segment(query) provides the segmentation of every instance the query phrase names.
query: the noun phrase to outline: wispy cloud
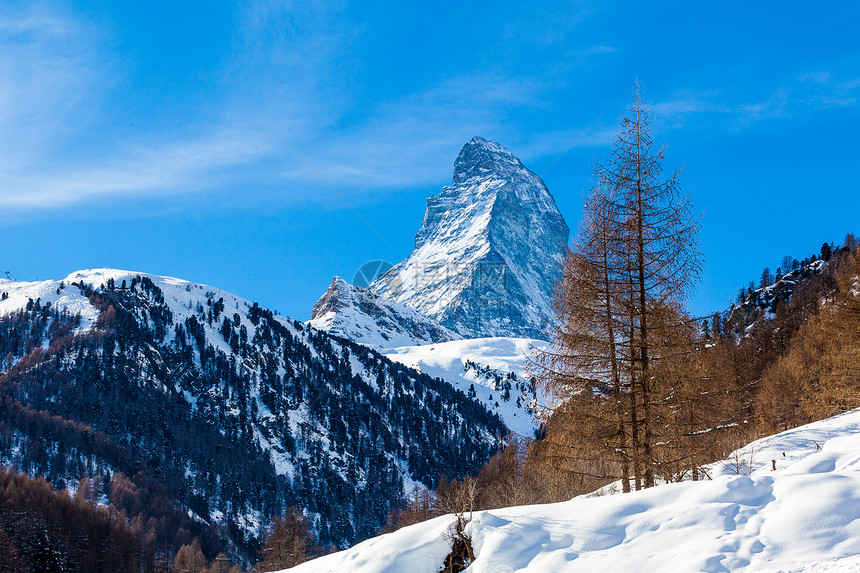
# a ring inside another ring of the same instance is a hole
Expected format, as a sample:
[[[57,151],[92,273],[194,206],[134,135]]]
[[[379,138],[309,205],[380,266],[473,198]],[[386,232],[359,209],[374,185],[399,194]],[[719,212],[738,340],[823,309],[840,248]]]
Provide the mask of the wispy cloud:
[[[441,174],[450,174],[452,156],[464,142],[475,135],[486,135],[498,128],[511,108],[534,104],[542,90],[538,82],[529,80],[515,81],[488,74],[477,74],[472,76],[449,78],[422,91],[379,103],[371,109],[367,120],[352,130],[340,133],[336,141],[329,142],[318,164],[333,180],[364,186],[396,187],[438,181]]]
[[[106,197],[139,196],[198,191],[217,182],[231,166],[252,163],[271,154],[274,148],[255,125],[251,130],[224,115],[221,124],[188,126],[173,133],[154,136],[98,133],[105,128],[101,111],[120,73],[119,65],[105,56],[107,39],[99,31],[69,15],[41,11],[39,7],[0,11],[0,74],[5,79],[0,88],[0,132],[7,134],[0,142],[0,206],[13,209],[53,209]]]
[[[584,57],[601,54],[613,53],[617,51],[616,47],[604,45],[594,45],[583,49],[577,52],[578,55]]]
[[[674,128],[686,127],[691,116],[705,114],[713,114],[725,116],[724,127],[734,130],[746,128],[762,120],[794,117],[836,108],[852,107],[860,104],[860,77],[850,76],[839,77],[833,71],[817,71],[801,74],[755,98],[747,98],[745,102],[742,94],[730,93],[727,89],[704,91],[679,91],[669,99],[651,105],[652,116],[665,127]]]
[[[155,196],[180,192],[186,193],[221,187],[229,176],[229,170],[233,167],[259,160],[262,146],[267,155],[273,153],[272,145],[260,139],[252,139],[241,133],[233,135],[221,134],[192,141],[127,149],[122,153],[101,163],[87,162],[80,166],[45,167],[38,173],[28,169],[22,169],[4,174],[4,190],[0,203],[3,207],[53,209],[89,201],[97,198],[114,199],[129,196]]]
[[[103,103],[117,99],[114,89],[125,80],[123,65],[114,58],[110,39],[70,14],[59,15],[30,9],[4,12],[0,21],[1,72],[10,80],[0,90],[0,125],[5,133],[22,133],[22,138],[1,144],[0,175],[3,187],[0,206],[11,209],[51,209],[106,199],[206,193],[239,183],[264,189],[281,188],[279,200],[305,200],[318,181],[313,173],[256,118],[260,112],[331,184],[359,192],[444,182],[450,172],[452,156],[471,136],[499,134],[512,110],[539,107],[549,86],[537,77],[513,77],[490,70],[449,75],[411,93],[398,93],[379,101],[359,102],[361,88],[352,85],[362,66],[353,48],[365,32],[360,25],[342,25],[339,6],[272,1],[245,5],[236,22],[230,54],[219,73],[222,89],[218,101],[204,102],[209,109],[204,123],[178,125],[168,133],[101,131],[105,121]],[[562,145],[595,144],[595,133],[564,132],[543,137],[533,151],[545,148],[550,155]],[[598,45],[582,49],[582,57],[610,52],[614,48]],[[566,13],[571,28],[582,17],[574,11]],[[554,44],[559,38],[538,38],[529,41]]]
[[[60,15],[29,8],[0,12],[0,71],[6,80],[0,88],[0,127],[4,133],[20,135],[0,142],[0,206],[9,209],[54,209],[100,200],[212,192],[230,185],[288,189],[279,194],[282,199],[290,194],[289,188],[316,182],[313,173],[297,163],[255,115],[261,111],[282,133],[315,159],[336,183],[396,184],[381,177],[384,164],[367,160],[375,142],[363,147],[350,136],[333,141],[322,138],[339,119],[351,91],[331,89],[332,83],[350,79],[332,64],[356,33],[330,25],[336,8],[273,2],[249,5],[239,17],[230,58],[219,73],[226,88],[219,101],[207,101],[207,121],[177,125],[168,133],[98,131],[106,120],[102,106],[115,84],[123,83],[123,67],[111,59],[108,39],[70,14]],[[292,194],[304,200],[308,195],[299,191]]]
[[[92,117],[90,102],[98,103],[99,91],[95,86],[102,71],[102,65],[95,50],[86,40],[88,30],[71,20],[30,7],[25,13],[15,13],[8,9],[0,10],[0,75],[4,79],[0,86],[0,131],[7,135],[0,140],[0,152],[7,163],[31,160],[53,148],[76,128],[70,125],[69,118],[73,116],[78,125],[85,126]]]
[[[0,10],[0,125],[3,133],[17,135],[0,140],[0,206],[11,209],[41,210],[110,199],[216,193],[232,186],[257,189],[259,194],[278,188],[277,201],[306,201],[321,182],[255,115],[260,112],[329,182],[341,191],[359,193],[447,182],[454,153],[474,134],[497,138],[528,160],[554,158],[573,148],[606,147],[615,135],[616,108],[605,116],[577,118],[575,127],[522,128],[509,122],[512,117],[558,106],[565,79],[557,74],[489,68],[451,71],[410,92],[401,87],[380,101],[362,94],[362,64],[355,49],[365,31],[361,25],[343,25],[339,6],[275,2],[246,4],[235,25],[232,50],[217,72],[220,88],[199,105],[207,111],[167,132],[153,133],[144,129],[102,130],[117,111],[117,85],[123,85],[125,71],[105,34],[72,15],[29,8],[17,11]],[[652,115],[661,128],[678,129],[695,123],[715,125],[701,116],[717,116],[719,129],[745,129],[760,121],[855,105],[860,101],[860,79],[837,68],[800,73],[767,92],[728,88],[678,91],[652,105]],[[563,47],[572,60],[604,57],[617,51],[611,44],[579,45],[559,36],[530,38],[516,44],[523,26],[531,27],[538,14],[501,35],[509,54],[529,45],[538,49]],[[569,35],[584,16],[574,11],[559,33]]]

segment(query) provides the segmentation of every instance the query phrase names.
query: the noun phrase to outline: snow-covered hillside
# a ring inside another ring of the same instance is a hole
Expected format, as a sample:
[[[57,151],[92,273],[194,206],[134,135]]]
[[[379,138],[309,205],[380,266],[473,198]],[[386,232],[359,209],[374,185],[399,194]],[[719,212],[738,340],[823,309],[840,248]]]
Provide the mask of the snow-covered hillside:
[[[475,137],[463,147],[455,163],[452,186],[445,187],[439,195],[428,198],[424,221],[415,238],[415,248],[407,258],[374,281],[368,288],[378,295],[413,308],[467,337],[506,336],[543,338],[553,315],[551,301],[567,246],[569,229],[544,182],[498,143]]]
[[[828,265],[824,260],[805,261],[793,270],[785,273],[776,279],[774,283],[751,291],[746,296],[741,303],[734,304],[727,310],[725,320],[727,328],[738,335],[747,334],[760,323],[774,318],[778,305],[788,303],[797,287],[810,279],[824,272]]]
[[[388,358],[433,377],[442,379],[500,416],[508,428],[519,434],[531,437],[538,424],[532,413],[537,396],[527,366],[536,349],[544,349],[549,343],[536,339],[505,337],[464,339],[460,335],[404,305],[389,301],[365,289],[351,285],[336,276],[326,294],[317,301],[308,325],[371,347],[381,352]]]
[[[29,282],[0,279],[0,292],[8,293],[8,297],[0,302],[0,316],[26,307],[28,301],[40,300],[41,305],[48,303],[73,315],[78,313],[82,315],[81,331],[90,329],[100,312],[78,288],[68,288],[74,283],[80,283],[96,289],[106,286],[110,280],[117,287],[122,287],[123,281],[128,285],[134,280],[145,277],[161,288],[165,296],[165,304],[173,314],[175,321],[180,323],[199,313],[198,308],[211,305],[211,300],[223,298],[226,311],[241,309],[243,315],[251,306],[250,302],[220,289],[172,277],[116,269],[102,268],[76,271],[63,279]],[[248,321],[243,324],[248,328],[253,328],[252,322]]]
[[[26,308],[28,302],[40,300],[43,305],[48,303],[66,311],[71,315],[81,314],[80,331],[89,330],[98,317],[99,312],[82,293],[79,289],[74,288],[70,289],[65,288],[69,282],[68,278],[63,281],[51,280],[29,282],[6,279],[0,279],[0,292],[2,296],[0,303],[0,316]]]
[[[506,432],[500,418],[447,383],[391,361],[366,346],[333,337],[217,288],[163,276],[110,269],[90,269],[73,273],[62,280],[31,283],[0,281],[0,320],[12,335],[3,340],[4,404],[17,403],[23,409],[0,430],[0,465],[14,465],[54,482],[75,483],[86,475],[136,475],[148,467],[154,480],[165,479],[175,506],[248,548],[273,516],[289,505],[302,507],[322,541],[342,546],[375,534],[406,491],[418,482],[432,488],[440,476],[459,477],[477,471],[502,444]],[[77,423],[63,426],[48,438],[34,411]],[[88,426],[105,438],[97,444],[66,435]],[[68,443],[80,444],[71,453]]]
[[[710,467],[711,480],[670,484],[627,494],[579,497],[563,503],[477,512],[468,528],[477,558],[467,571],[472,573],[629,571],[646,572],[773,572],[834,573],[860,570],[860,411],[854,411],[753,442],[725,460]],[[437,573],[450,548],[445,536],[452,519],[448,515],[360,543],[348,550],[312,561],[289,570],[294,573],[316,572],[387,573]]]
[[[549,343],[534,339],[496,337],[460,340],[441,343],[401,347],[385,352],[386,357],[434,377],[440,377],[468,395],[473,396],[491,411],[498,413],[509,429],[521,435],[532,437],[537,425],[535,417],[530,413],[537,397],[528,367],[530,358],[536,351],[545,349]]]

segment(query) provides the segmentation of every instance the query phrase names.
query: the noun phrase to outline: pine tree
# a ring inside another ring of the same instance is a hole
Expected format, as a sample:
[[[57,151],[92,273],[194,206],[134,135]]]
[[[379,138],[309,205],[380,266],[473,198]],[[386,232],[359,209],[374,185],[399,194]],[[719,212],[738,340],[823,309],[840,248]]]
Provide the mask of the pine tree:
[[[762,272],[759,284],[759,288],[765,288],[773,284],[774,278],[770,271],[769,267],[765,267]]]

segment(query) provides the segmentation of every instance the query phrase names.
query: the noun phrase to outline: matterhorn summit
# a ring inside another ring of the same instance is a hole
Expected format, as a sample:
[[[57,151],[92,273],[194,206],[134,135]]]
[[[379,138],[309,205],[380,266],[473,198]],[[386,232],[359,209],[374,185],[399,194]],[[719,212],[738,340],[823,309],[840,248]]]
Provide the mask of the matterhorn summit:
[[[452,185],[443,188],[440,194],[429,198],[422,226],[416,235],[414,249],[407,258],[374,281],[368,288],[375,294],[412,308],[466,337],[510,336],[536,338],[547,338],[553,314],[552,297],[567,247],[569,229],[544,182],[501,145],[480,137],[474,137],[461,150],[455,162]]]

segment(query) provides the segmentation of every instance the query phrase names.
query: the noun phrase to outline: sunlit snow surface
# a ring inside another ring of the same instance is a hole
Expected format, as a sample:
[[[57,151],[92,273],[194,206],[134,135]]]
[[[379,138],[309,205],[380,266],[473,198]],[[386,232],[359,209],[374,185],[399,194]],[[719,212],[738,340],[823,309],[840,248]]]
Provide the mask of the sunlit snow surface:
[[[471,573],[632,571],[661,573],[707,571],[828,573],[860,571],[860,411],[855,411],[753,442],[725,461],[710,466],[711,480],[662,485],[648,490],[626,494],[577,497],[569,502],[477,512],[469,528],[477,558],[467,571]],[[445,516],[363,542],[353,548],[294,567],[291,572],[410,573],[437,573],[449,548],[444,536],[451,519]]]
[[[77,288],[60,288],[62,282],[51,280],[28,282],[5,279],[0,279],[0,292],[8,293],[8,298],[0,302],[0,316],[8,314],[25,308],[29,300],[35,301],[39,300],[42,306],[48,303],[60,310],[64,310],[73,316],[78,314],[82,315],[79,331],[88,330],[99,316],[99,312]]]
[[[514,386],[508,399],[504,399],[498,389],[493,387],[493,380],[479,375],[474,369],[468,370],[464,367],[467,361],[490,368],[501,374],[515,373],[519,381],[526,382],[531,375],[529,371],[530,360],[538,350],[546,349],[549,343],[539,340],[507,337],[458,340],[441,343],[402,347],[384,351],[388,358],[434,377],[442,378],[465,393],[469,393],[470,386],[475,387],[475,398],[491,411],[498,413],[508,428],[521,435],[532,437],[537,424],[534,417],[528,411],[533,396],[524,395]]]

